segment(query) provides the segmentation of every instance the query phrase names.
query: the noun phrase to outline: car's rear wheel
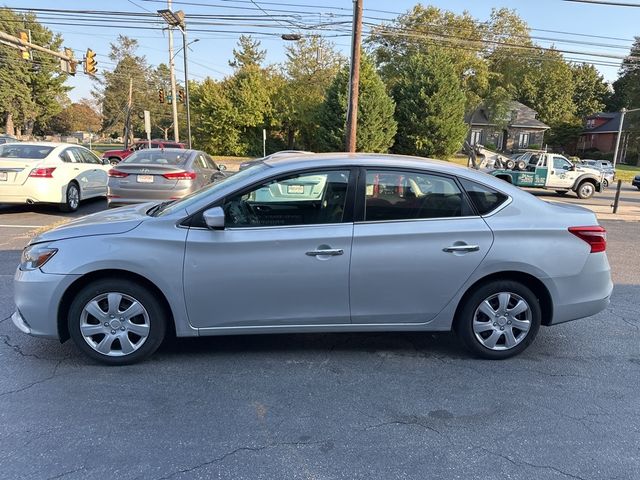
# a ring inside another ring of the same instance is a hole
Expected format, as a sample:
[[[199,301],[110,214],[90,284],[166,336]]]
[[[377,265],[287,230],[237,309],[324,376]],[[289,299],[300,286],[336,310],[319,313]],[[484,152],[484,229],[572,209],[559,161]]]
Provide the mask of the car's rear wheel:
[[[78,186],[75,182],[70,182],[67,187],[65,198],[65,202],[60,205],[60,210],[64,212],[73,212],[77,210],[80,202],[80,190]]]
[[[469,350],[479,357],[490,359],[504,359],[518,354],[527,348],[535,339],[541,323],[541,310],[538,300],[531,290],[521,283],[509,280],[490,282],[480,287],[467,298],[459,313],[455,326],[459,337]]]
[[[583,181],[578,187],[576,191],[578,198],[582,199],[586,199],[590,198],[594,195],[595,191],[595,186],[592,182],[588,181]]]
[[[76,296],[71,305],[68,315],[68,326],[70,335],[76,345],[88,356],[101,362],[113,365],[121,365],[135,363],[153,354],[163,341],[166,330],[166,314],[163,307],[149,290],[143,286],[128,280],[102,279],[93,282],[84,287]]]
[[[121,160],[120,158],[116,157],[110,157],[109,160],[110,165],[114,166],[118,164]]]

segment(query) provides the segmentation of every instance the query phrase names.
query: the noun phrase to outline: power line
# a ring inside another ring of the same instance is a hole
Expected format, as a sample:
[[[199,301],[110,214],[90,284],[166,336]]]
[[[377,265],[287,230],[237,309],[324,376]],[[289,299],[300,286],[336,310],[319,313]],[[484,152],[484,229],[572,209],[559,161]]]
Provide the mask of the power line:
[[[578,3],[593,4],[610,6],[633,7],[640,7],[640,4],[636,3],[622,2],[617,2],[601,0],[562,0],[568,2]]]

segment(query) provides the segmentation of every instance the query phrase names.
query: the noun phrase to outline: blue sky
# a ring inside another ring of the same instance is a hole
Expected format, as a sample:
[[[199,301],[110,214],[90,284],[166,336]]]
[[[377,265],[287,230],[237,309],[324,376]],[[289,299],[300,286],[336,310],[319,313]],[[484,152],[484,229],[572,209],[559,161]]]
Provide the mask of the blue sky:
[[[493,7],[506,7],[515,10],[534,29],[615,37],[616,40],[577,37],[535,30],[532,35],[558,39],[566,38],[616,46],[562,44],[556,41],[556,46],[563,49],[619,55],[626,55],[634,35],[640,35],[640,8],[591,5],[555,0],[436,0],[427,3],[458,13],[466,10],[483,21],[488,18]],[[109,43],[120,33],[139,39],[140,53],[146,56],[150,64],[167,63],[167,37],[162,31],[119,28],[116,24],[111,28],[47,25],[64,36],[65,46],[75,49],[78,58],[88,46],[98,53],[98,68],[114,68],[108,62]],[[191,46],[189,71],[193,79],[201,80],[207,76],[219,78],[230,72],[228,61],[239,34],[231,33],[192,32],[190,39],[199,38],[198,42]],[[108,3],[96,0],[72,1],[9,0],[4,3],[6,7],[112,10],[142,13],[166,7],[166,2],[150,0],[112,0]],[[332,0],[319,6],[317,0],[256,0],[257,4],[271,14],[285,10],[324,12],[321,19],[331,18],[326,12],[348,15],[352,6],[351,0]],[[188,14],[245,14],[264,15],[251,1],[215,0],[191,0],[191,3],[211,5],[207,7],[181,4],[179,0],[174,0],[173,10],[183,9]],[[405,12],[417,2],[408,0],[385,1],[381,0],[364,0],[365,14],[372,17],[393,18],[394,14],[370,11]],[[261,39],[262,45],[267,51],[267,61],[272,64],[283,61],[284,43],[279,37]],[[79,73],[68,82],[74,89],[69,93],[73,101],[90,96],[91,82],[85,75]],[[607,80],[615,80],[617,73],[616,66],[597,66]],[[338,48],[347,54],[349,49],[349,37],[335,38]],[[286,22],[281,29],[270,29],[271,32],[287,33]],[[273,3],[307,5],[303,7],[276,5]],[[540,45],[549,46],[552,42],[539,40]],[[180,68],[182,60],[181,55],[176,62]],[[175,38],[178,45],[181,41],[179,33]],[[602,60],[608,63],[617,60]],[[583,58],[572,54],[572,58]]]

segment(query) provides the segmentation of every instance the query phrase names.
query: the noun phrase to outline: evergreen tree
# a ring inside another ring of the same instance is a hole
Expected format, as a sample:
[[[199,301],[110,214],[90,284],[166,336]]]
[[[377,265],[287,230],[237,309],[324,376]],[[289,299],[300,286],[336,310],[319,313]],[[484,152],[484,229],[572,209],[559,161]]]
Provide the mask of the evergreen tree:
[[[398,121],[398,133],[393,150],[397,153],[425,156],[446,157],[460,149],[466,135],[467,127],[464,121],[465,103],[465,96],[459,79],[448,55],[442,51],[431,49],[427,55],[415,52],[404,58],[403,72],[391,92],[397,104],[396,117]]]
[[[397,126],[394,116],[395,104],[392,98],[387,94],[385,86],[375,69],[373,63],[367,56],[363,55],[361,60],[356,145],[356,151],[375,152],[386,152],[392,145]],[[349,68],[346,66],[338,72],[327,92],[326,97],[319,111],[319,123],[318,138],[322,151],[343,151],[345,147],[345,133],[349,75]]]

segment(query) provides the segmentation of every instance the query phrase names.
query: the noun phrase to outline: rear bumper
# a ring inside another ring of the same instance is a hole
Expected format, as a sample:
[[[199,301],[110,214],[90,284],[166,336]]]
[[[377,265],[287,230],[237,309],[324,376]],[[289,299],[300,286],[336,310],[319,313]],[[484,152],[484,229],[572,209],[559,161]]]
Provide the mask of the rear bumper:
[[[582,271],[577,275],[550,279],[549,290],[553,292],[554,306],[554,313],[550,323],[553,325],[594,315],[604,310],[609,304],[613,286],[609,264],[605,252],[590,254]]]
[[[53,184],[50,179],[31,178],[21,185],[4,185],[0,184],[0,203],[14,204],[37,203],[61,203],[65,201],[65,196],[66,192],[65,187],[58,184]]]

